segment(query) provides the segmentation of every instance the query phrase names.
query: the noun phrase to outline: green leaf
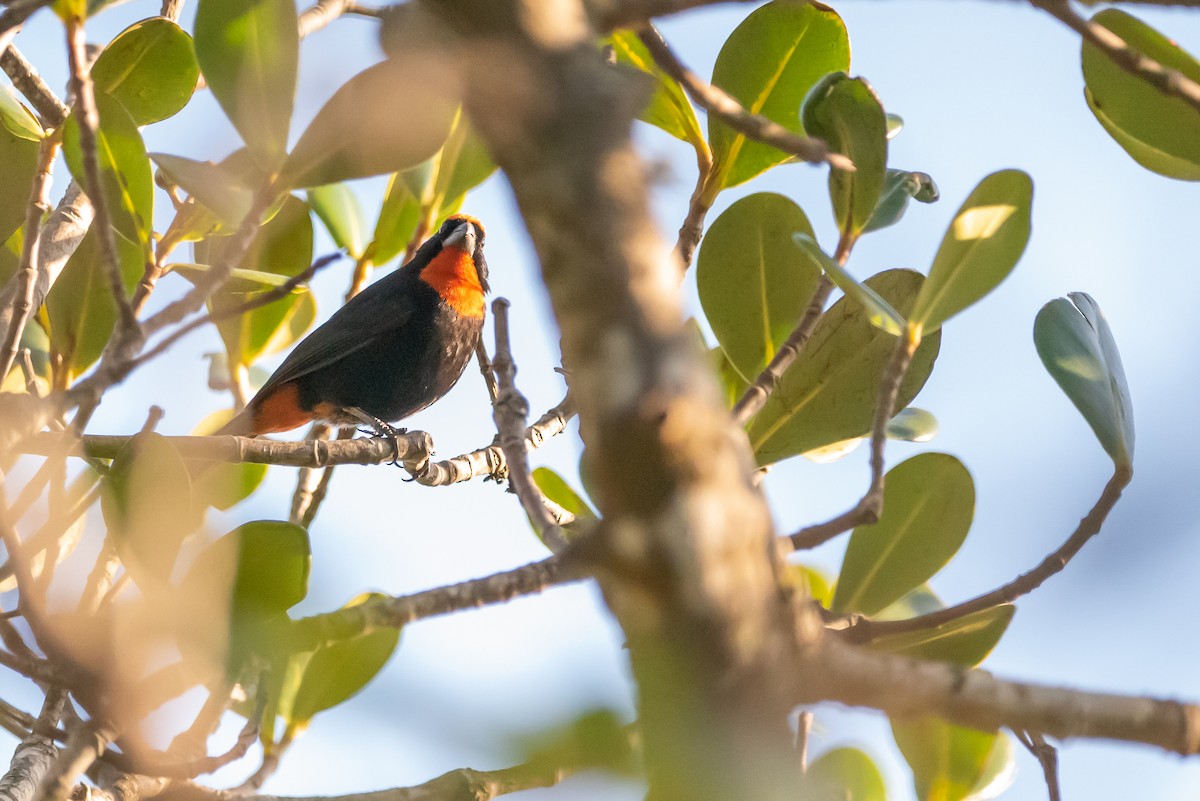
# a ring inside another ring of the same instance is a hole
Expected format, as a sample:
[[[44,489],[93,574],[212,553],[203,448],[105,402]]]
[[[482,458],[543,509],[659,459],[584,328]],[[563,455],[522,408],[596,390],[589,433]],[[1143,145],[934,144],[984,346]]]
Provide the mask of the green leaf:
[[[307,204],[288,195],[279,212],[260,229],[241,264],[243,269],[289,277],[297,275],[309,267],[313,258],[313,227]],[[284,297],[245,314],[217,321],[217,326],[232,364],[250,365],[267,353],[285,347],[294,341],[289,322],[312,301],[310,292]],[[229,245],[229,238],[219,238],[194,245],[197,256],[206,264],[220,263]],[[223,292],[210,298],[210,308],[216,312],[245,303],[246,297],[241,292]]]
[[[910,198],[923,203],[933,203],[939,199],[939,191],[932,178],[927,173],[888,169],[883,190],[872,216],[863,229],[864,234],[896,224],[904,216]]]
[[[938,434],[938,423],[936,417],[929,411],[914,407],[909,407],[896,414],[889,422],[887,426],[887,436],[891,439],[912,442],[926,442],[931,440]]]
[[[62,357],[62,367],[70,382],[98,360],[114,329],[117,313],[102,263],[97,229],[92,228],[68,261],[58,279],[47,295],[46,306],[51,325],[50,331],[53,350]],[[116,240],[123,281],[127,291],[131,291],[144,273],[142,249],[118,234]]]
[[[711,361],[717,372],[723,397],[728,408],[732,409],[749,388],[750,384],[732,364],[722,348],[716,347],[709,351]]]
[[[403,58],[392,58],[364,70],[344,84],[318,113],[284,164],[282,180],[285,185],[303,188],[398,171],[415,165],[433,155],[445,142],[458,106],[457,91],[447,69],[430,59],[409,55]]]
[[[1100,308],[1087,293],[1077,292],[1049,302],[1038,313],[1034,327],[1034,342],[1044,366],[1085,419],[1101,444],[1118,468],[1131,469],[1135,438],[1133,412],[1128,386],[1114,337]]]
[[[1015,607],[1009,603],[976,612],[932,628],[881,637],[872,641],[871,647],[914,658],[948,662],[969,667],[980,664],[992,651],[1006,630],[1015,612]],[[935,608],[943,608],[939,600]]]
[[[230,273],[229,282],[223,287],[223,291],[232,294],[244,294],[266,290],[284,285],[290,280],[290,276],[254,270],[235,268]],[[211,265],[194,263],[170,263],[164,268],[169,272],[178,272],[193,281],[213,269]],[[309,290],[303,286],[292,288],[292,294],[300,294]]]
[[[900,115],[889,113],[886,115],[887,133],[887,137],[889,141],[897,136],[902,132],[904,125],[904,120]]]
[[[44,136],[44,132],[39,122],[30,110],[19,101],[13,90],[6,86],[0,86],[0,124],[10,133],[22,139],[36,142],[41,140]]]
[[[252,153],[265,170],[274,173],[285,157],[296,86],[299,41],[294,0],[199,0],[194,29],[196,56],[208,86]]]
[[[882,515],[878,523],[856,527],[852,535],[841,568],[832,609],[838,613],[853,612],[875,614],[933,576],[953,557],[964,541],[973,519],[975,491],[971,475],[958,459],[947,454],[924,453],[902,462],[886,473]]]
[[[233,170],[226,166],[160,153],[153,153],[149,155],[164,173],[198,202],[218,217],[228,227],[235,228],[240,225],[253,203],[254,193]]]
[[[151,253],[153,213],[153,179],[149,160],[137,125],[122,105],[111,97],[97,93],[96,100],[100,118],[97,133],[97,155],[102,187],[114,228],[128,239],[139,244],[147,256]],[[63,129],[63,153],[72,175],[82,186],[87,187],[88,182],[84,173],[78,115],[77,111],[68,118]]]
[[[1193,181],[1200,180],[1200,115],[1186,99],[1164,93],[1147,81],[1128,73],[1085,40],[1081,55],[1087,103],[1105,130],[1140,164],[1150,170],[1169,177]],[[1115,9],[1106,9],[1096,14],[1091,20],[1121,37],[1135,50],[1168,68],[1177,70],[1193,81],[1200,81],[1200,63],[1175,42],[1129,14]]]
[[[774,0],[754,11],[735,29],[722,47],[715,64],[712,82],[734,97],[750,112],[760,114],[797,133],[804,133],[798,111],[809,90],[826,74],[849,69],[850,55],[848,35],[840,17],[827,6],[795,0]],[[727,126],[716,117],[710,115],[708,124],[717,188],[728,188],[744,182],[773,166],[789,159],[790,155],[764,144],[752,141]]]
[[[33,182],[37,168],[39,144],[21,137],[5,127],[0,129],[0,165],[4,165],[0,173],[0,241],[6,240],[24,224]]]
[[[774,193],[757,193],[735,202],[712,224],[702,242],[697,259],[697,284],[701,305],[718,341],[743,379],[753,380],[765,367],[794,328],[809,303],[818,283],[820,267],[809,254],[798,251],[791,242],[792,232],[801,231],[812,237],[812,227],[803,211],[790,199]]]
[[[422,187],[432,179],[431,163],[427,162],[406,172],[394,174],[390,178],[382,205],[376,223],[371,244],[368,249],[372,263],[381,264],[388,262],[404,251],[415,233],[421,217],[421,199],[425,189],[413,190],[405,177],[420,171],[425,177]]]
[[[895,349],[896,339],[871,324],[869,316],[859,303],[843,298],[826,311],[816,326],[811,339],[791,367],[784,374],[777,389],[747,429],[759,464],[767,464],[869,432],[883,372]],[[864,282],[902,315],[911,307],[924,277],[907,270],[892,270],[871,277]],[[909,405],[927,380],[940,347],[939,333],[922,339],[898,393],[897,408]]]
[[[953,725],[936,718],[923,718],[914,720],[892,721],[892,729],[897,745],[912,769],[918,801],[966,801],[970,799],[994,798],[1010,785],[1015,769],[1012,744],[1003,732],[985,732]]]
[[[339,183],[314,188],[307,192],[309,204],[324,224],[335,244],[348,252],[351,257],[358,259],[363,253],[364,248],[365,226],[357,199],[348,186]]]
[[[910,323],[926,332],[936,330],[946,320],[973,304],[997,286],[1013,269],[1024,251],[1030,235],[1033,185],[1029,176],[1020,170],[1003,170],[984,177],[958,211],[944,237],[910,318]]]
[[[306,597],[311,563],[311,550],[307,531],[302,527],[282,521],[261,520],[244,524],[215,541],[198,557],[189,577],[226,581],[234,617],[269,617],[282,614]]]
[[[398,645],[401,633],[400,628],[380,628],[370,633],[326,644],[316,650],[305,666],[291,709],[289,726],[302,727],[317,714],[345,702],[362,690],[384,667]],[[374,593],[366,593],[352,600],[345,608],[357,606],[371,600],[381,600],[387,597]]]
[[[831,149],[850,158],[856,168],[851,172],[832,168],[829,173],[829,191],[839,231],[851,242],[861,234],[873,216],[884,188],[887,158],[887,120],[882,106],[872,87],[863,78],[849,78],[844,72],[836,72],[823,78],[807,95],[800,113],[804,128],[809,135],[824,139]]]
[[[612,47],[619,63],[629,65],[653,77],[653,92],[648,103],[640,115],[640,119],[679,139],[707,152],[708,148],[693,107],[679,83],[657,67],[651,55],[635,32],[628,30],[617,30],[601,42]]]
[[[485,181],[497,169],[484,144],[471,128],[465,115],[460,108],[456,114],[445,144],[435,158],[436,164],[436,177],[433,188],[439,210],[437,217],[447,216],[454,212],[447,210],[453,205],[459,203],[467,192]]]
[[[550,468],[540,467],[532,470],[532,476],[537,486],[547,498],[573,514],[576,518],[589,519],[596,519],[597,515],[576,491],[557,473]]]
[[[193,501],[191,479],[185,462],[166,438],[152,433],[138,434],[115,459],[101,486],[101,507],[110,537],[130,574],[141,587],[165,586],[173,570],[183,540],[197,528],[202,516]]]
[[[886,786],[879,770],[869,756],[859,749],[851,748],[838,748],[825,753],[811,764],[808,770],[801,778],[798,797],[810,801],[886,801]]]
[[[139,21],[126,29],[108,44],[92,66],[91,73],[97,91],[107,94],[121,103],[139,126],[156,122],[174,115],[186,106],[196,88],[199,70],[191,37],[172,21],[161,17]]]
[[[832,600],[833,588],[829,577],[815,567],[799,564],[787,564],[785,568],[787,581],[794,586],[801,588],[815,601],[828,608]]]
[[[861,305],[868,313],[871,324],[894,336],[899,336],[904,330],[907,324],[903,317],[872,289],[864,284],[859,282],[840,265],[824,253],[816,242],[810,235],[802,233],[793,233],[793,243],[820,265],[835,285]]]

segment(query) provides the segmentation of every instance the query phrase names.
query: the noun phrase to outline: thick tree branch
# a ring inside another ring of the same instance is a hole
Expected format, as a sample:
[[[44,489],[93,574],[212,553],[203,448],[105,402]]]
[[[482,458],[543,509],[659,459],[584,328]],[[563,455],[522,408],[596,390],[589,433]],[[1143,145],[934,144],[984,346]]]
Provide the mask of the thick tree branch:
[[[88,770],[104,751],[115,735],[114,731],[103,724],[90,722],[79,727],[72,732],[66,744],[41,781],[35,801],[67,801],[77,779]]]
[[[58,99],[33,66],[23,55],[15,45],[11,44],[0,55],[0,66],[9,77],[13,84],[39,113],[45,126],[55,128],[60,127],[71,111]]]
[[[59,754],[52,738],[40,733],[31,733],[14,750],[9,769],[0,780],[0,801],[32,801],[36,790]],[[66,692],[52,688],[47,694],[40,719],[52,726],[56,724],[66,699]]]

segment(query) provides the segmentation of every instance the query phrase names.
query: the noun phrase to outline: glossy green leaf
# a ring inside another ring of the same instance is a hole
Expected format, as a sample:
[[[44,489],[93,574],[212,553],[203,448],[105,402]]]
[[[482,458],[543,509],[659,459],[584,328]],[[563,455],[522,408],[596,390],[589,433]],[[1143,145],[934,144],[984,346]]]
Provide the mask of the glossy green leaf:
[[[111,469],[102,482],[101,507],[110,537],[130,574],[142,588],[165,585],[173,570],[182,542],[201,523],[201,516],[193,501],[191,477],[185,463],[168,439],[156,434],[138,434],[113,462]]]
[[[914,407],[910,407],[900,411],[888,422],[886,435],[891,439],[912,442],[926,442],[931,440],[938,434],[938,422],[935,416],[929,411]]]
[[[348,252],[351,257],[358,259],[362,254],[365,247],[365,225],[360,207],[352,190],[344,184],[330,184],[307,191],[308,202],[326,228],[335,244]]]
[[[732,33],[722,47],[715,64],[712,82],[726,91],[750,111],[764,116],[797,133],[803,133],[799,115],[800,106],[810,89],[826,74],[849,69],[850,53],[848,35],[840,17],[826,5],[793,0],[774,0],[752,12]],[[719,188],[735,186],[788,159],[789,155],[767,145],[752,141],[710,115],[709,136]]]
[[[288,196],[279,212],[261,228],[241,264],[243,269],[289,277],[303,272],[312,264],[314,233],[308,206],[296,198]],[[312,300],[309,292],[282,298],[245,314],[216,322],[231,363],[249,365],[267,353],[291,343],[289,321]],[[197,243],[194,249],[206,264],[221,263],[229,239],[219,238],[206,243]],[[214,295],[209,301],[214,312],[244,303],[247,299],[243,293],[230,292]]]
[[[939,199],[939,190],[931,177],[925,173],[888,169],[883,190],[873,214],[863,230],[864,234],[896,224],[903,216],[907,208],[910,198],[923,203],[933,203]]]
[[[929,629],[886,636],[872,641],[871,647],[919,659],[950,662],[958,665],[975,666],[982,662],[995,647],[1006,630],[1015,612],[1015,607],[1008,604],[980,611]]]
[[[994,798],[1010,785],[1015,771],[1015,763],[1012,746],[1007,735],[1001,732],[986,732],[954,725],[937,718],[923,718],[915,720],[892,721],[892,729],[897,745],[912,769],[918,801],[964,801]]]
[[[445,142],[458,106],[457,90],[448,70],[433,59],[410,56],[389,59],[366,69],[345,83],[318,113],[284,164],[282,182],[289,187],[311,187],[406,169],[432,156]]]
[[[267,171],[272,172],[281,164],[285,156],[296,87],[299,40],[294,0],[199,0],[194,29],[196,56],[208,86],[254,156]]]
[[[873,216],[884,188],[887,159],[887,123],[883,107],[871,86],[863,78],[851,78],[840,71],[825,77],[810,91],[804,102],[801,114],[803,125],[808,134],[825,140],[831,149],[850,158],[856,168],[851,172],[832,168],[829,173],[829,191],[839,231],[851,241],[862,233]]]
[[[859,282],[834,260],[828,257],[810,235],[802,233],[793,233],[793,243],[820,265],[832,282],[848,296],[861,305],[867,313],[871,324],[894,336],[898,336],[904,331],[907,324],[901,315],[876,292],[864,284]]]
[[[215,215],[227,226],[234,228],[240,225],[253,203],[254,193],[231,168],[209,162],[202,162],[162,153],[154,153],[149,155],[166,175]]]
[[[547,498],[573,514],[576,518],[589,519],[595,519],[597,516],[587,503],[560,475],[551,469],[544,467],[539,467],[532,471],[532,476],[537,486]]]
[[[809,254],[800,251],[791,243],[792,232],[801,231],[812,237],[811,223],[798,205],[782,195],[760,192],[737,201],[713,222],[702,242],[697,259],[697,284],[701,305],[721,347],[744,379],[753,380],[765,367],[794,328],[809,303],[818,282],[820,268]]]
[[[373,264],[383,264],[403,253],[415,233],[421,217],[421,200],[428,182],[432,180],[432,167],[429,162],[402,173],[391,175],[376,223],[371,243],[368,248],[368,254]],[[418,172],[425,176],[418,189],[412,189],[411,175]]]
[[[0,128],[0,241],[7,240],[24,223],[37,165],[39,147],[38,143],[19,136],[7,128]]]
[[[154,190],[151,167],[137,124],[118,101],[98,92],[96,99],[99,115],[99,127],[97,131],[97,157],[102,185],[113,227],[128,239],[139,244],[144,252],[149,255],[152,243],[153,199]],[[72,175],[82,186],[87,187],[88,182],[84,173],[77,111],[69,117],[63,128],[63,153]]]
[[[777,389],[747,428],[759,464],[766,464],[869,432],[883,372],[896,346],[896,338],[873,326],[866,311],[856,302],[843,297],[822,316],[804,350],[782,377]],[[924,278],[911,270],[890,270],[869,278],[864,282],[902,315],[911,307]],[[928,378],[940,346],[940,334],[922,339],[900,388],[896,407],[903,408],[910,404]]]
[[[43,138],[44,132],[36,117],[17,97],[13,90],[6,86],[0,86],[0,125],[10,133],[20,138],[36,142]]]
[[[939,571],[961,547],[973,520],[975,491],[971,475],[958,459],[947,454],[924,453],[902,462],[886,473],[882,516],[876,524],[858,526],[852,534],[839,575],[833,611],[875,614],[923,583]]]
[[[825,753],[813,762],[800,780],[797,797],[809,801],[886,801],[886,785],[878,768],[867,754],[856,748],[838,748]]]
[[[1034,340],[1039,355],[1047,370],[1087,421],[1102,446],[1119,468],[1131,468],[1135,439],[1133,413],[1128,385],[1114,337],[1102,312],[1093,299],[1085,293],[1077,292],[1049,302],[1038,313],[1034,327]]]
[[[162,17],[154,17],[134,23],[109,43],[92,66],[91,73],[97,91],[106,93],[121,103],[140,127],[172,116],[186,106],[196,88],[199,70],[191,37],[173,22]]]
[[[384,627],[366,634],[325,644],[314,653],[304,668],[291,710],[289,726],[303,726],[317,714],[345,702],[362,690],[382,669],[395,651],[401,635],[401,629]],[[367,592],[350,601],[346,608],[357,606],[371,600],[380,600],[387,596]]]
[[[117,313],[102,263],[97,230],[91,229],[69,260],[47,296],[46,306],[51,325],[51,339],[54,350],[62,357],[62,368],[71,381],[98,360],[114,329]],[[132,290],[144,273],[141,248],[118,234],[116,240],[123,281],[127,292]]]
[[[1131,74],[1116,64],[1093,45],[1084,41],[1081,55],[1087,104],[1105,129],[1141,166],[1165,176],[1192,181],[1200,180],[1200,115],[1188,100],[1162,92],[1149,82]],[[1200,63],[1175,42],[1129,14],[1116,9],[1106,9],[1093,16],[1092,21],[1118,35],[1137,51],[1170,69],[1177,70],[1193,81],[1200,81]]]
[[[926,332],[936,330],[946,320],[973,304],[997,286],[1013,269],[1024,251],[1030,235],[1033,185],[1029,176],[1020,170],[1002,170],[984,178],[959,209],[944,237],[910,318],[910,323]]]
[[[708,145],[705,140],[693,107],[678,82],[658,68],[649,52],[636,33],[630,30],[617,30],[602,42],[611,46],[618,62],[631,66],[651,76],[653,80],[653,91],[649,101],[638,118],[673,136],[707,152]]]

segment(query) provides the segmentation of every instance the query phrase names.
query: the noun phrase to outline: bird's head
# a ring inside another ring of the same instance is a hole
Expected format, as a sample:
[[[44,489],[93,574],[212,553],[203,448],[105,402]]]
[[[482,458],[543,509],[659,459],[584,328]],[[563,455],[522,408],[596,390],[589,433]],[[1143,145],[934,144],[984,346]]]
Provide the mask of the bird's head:
[[[476,218],[462,214],[451,215],[443,224],[435,236],[441,240],[443,249],[456,248],[469,255],[475,266],[479,281],[485,292],[489,291],[488,278],[488,269],[483,250],[486,233],[483,224]]]

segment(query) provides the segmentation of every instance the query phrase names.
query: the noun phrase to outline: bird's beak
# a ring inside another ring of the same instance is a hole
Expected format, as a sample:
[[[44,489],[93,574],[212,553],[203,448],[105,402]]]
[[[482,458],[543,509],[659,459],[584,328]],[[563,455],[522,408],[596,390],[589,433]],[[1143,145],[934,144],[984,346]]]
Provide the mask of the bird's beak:
[[[456,248],[471,256],[475,253],[477,237],[475,228],[470,222],[466,222],[453,230],[445,239],[443,245],[446,248]]]

